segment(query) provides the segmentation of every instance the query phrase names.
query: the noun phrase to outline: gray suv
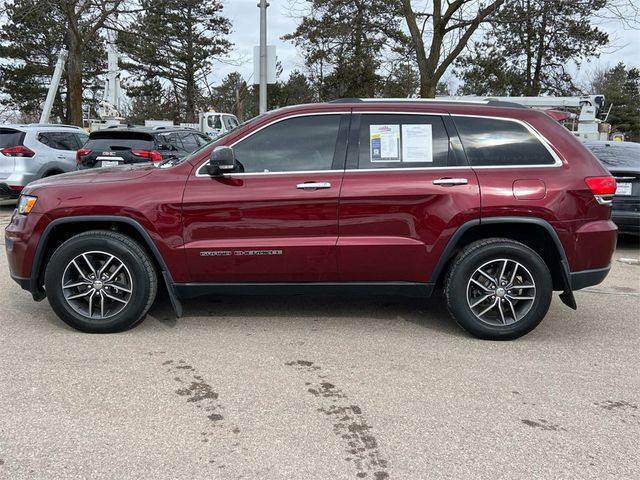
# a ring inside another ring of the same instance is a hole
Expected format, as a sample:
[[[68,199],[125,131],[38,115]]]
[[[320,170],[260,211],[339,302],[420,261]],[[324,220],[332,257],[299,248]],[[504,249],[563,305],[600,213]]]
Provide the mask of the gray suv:
[[[0,125],[0,200],[16,199],[27,184],[41,178],[65,172],[75,171],[76,167],[76,152],[88,140],[88,134],[79,127],[62,125],[40,124],[19,125],[18,124]]]

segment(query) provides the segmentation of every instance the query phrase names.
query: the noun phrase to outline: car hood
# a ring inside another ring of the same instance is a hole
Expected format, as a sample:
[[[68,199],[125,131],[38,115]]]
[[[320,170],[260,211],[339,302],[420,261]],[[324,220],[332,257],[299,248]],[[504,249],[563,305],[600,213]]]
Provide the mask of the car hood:
[[[99,168],[77,171],[48,177],[32,182],[24,189],[24,193],[28,193],[34,190],[46,187],[52,186],[56,187],[69,185],[102,183],[113,182],[121,182],[140,178],[148,175],[156,169],[152,164],[146,163],[142,164],[127,165],[110,168]]]

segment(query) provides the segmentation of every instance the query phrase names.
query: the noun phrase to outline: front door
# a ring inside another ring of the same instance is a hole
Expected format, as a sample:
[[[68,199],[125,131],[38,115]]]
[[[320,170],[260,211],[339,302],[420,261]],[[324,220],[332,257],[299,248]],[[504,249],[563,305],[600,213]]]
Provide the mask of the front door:
[[[464,154],[450,118],[445,115],[364,113],[358,115],[354,112],[347,165],[344,178],[340,202],[338,248],[340,277],[341,281],[364,282],[408,282],[427,283],[445,245],[457,227],[466,221],[480,217],[480,191],[475,173],[466,163]]]
[[[186,186],[183,202],[184,234],[187,262],[193,282],[281,282],[336,281],[338,277],[336,252],[338,199],[343,177],[349,114],[310,115],[278,120],[255,130],[232,145],[238,165],[235,172],[213,177],[206,174],[202,168],[193,173]]]

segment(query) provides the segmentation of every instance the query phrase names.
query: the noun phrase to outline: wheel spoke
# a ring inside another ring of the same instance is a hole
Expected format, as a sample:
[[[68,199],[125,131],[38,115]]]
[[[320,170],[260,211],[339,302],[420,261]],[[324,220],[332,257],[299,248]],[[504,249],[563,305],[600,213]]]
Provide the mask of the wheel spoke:
[[[73,288],[81,286],[91,285],[92,283],[88,281],[80,281],[82,282],[77,282],[70,284],[63,285],[62,288],[65,289]]]
[[[514,263],[514,269],[513,269],[509,283],[509,286],[512,286],[515,280],[518,269],[520,265],[519,263],[515,262]]]
[[[534,300],[535,298],[535,296],[531,296],[521,297],[510,295],[505,296],[512,300]]]
[[[524,284],[520,285],[514,285],[510,288],[513,289],[530,289],[535,288],[535,285],[531,285]]]
[[[509,306],[512,313],[513,319],[514,322],[518,321],[518,320],[514,306],[510,299],[505,297],[505,299]]]
[[[105,280],[105,283],[108,283],[112,281],[120,270],[121,270],[124,265],[122,262],[111,274],[110,277]]]
[[[121,299],[115,296],[113,296],[103,291],[103,295],[110,299],[124,304],[128,304],[128,301]]]
[[[498,281],[502,281],[502,280],[504,276],[505,272],[508,262],[509,261],[505,259],[503,262],[502,268],[500,274],[498,278]]]
[[[506,321],[504,313],[502,308],[502,304],[499,300],[497,303],[497,305],[498,309],[501,320],[504,325],[506,325]]]
[[[104,263],[98,272],[98,275],[101,275],[105,270],[110,263],[115,257],[112,255],[111,255],[108,260]]]
[[[76,262],[74,258],[71,263],[76,269],[80,275],[81,278],[86,281],[89,282],[89,281],[85,274]]]
[[[102,290],[100,293],[100,312],[101,318],[104,318],[104,293]]]
[[[476,280],[472,278],[471,281],[479,287],[486,292],[491,292],[493,291],[481,283]]]
[[[484,276],[492,282],[492,283],[497,284],[497,281],[491,276],[482,270],[478,268],[477,272]]]
[[[89,303],[88,307],[89,317],[90,319],[93,315],[93,302],[94,294],[93,294],[89,296]]]
[[[92,295],[95,291],[94,287],[84,292],[67,297],[66,296],[66,300],[71,300],[85,297],[88,295]]]
[[[106,284],[107,286],[121,290],[127,293],[133,293],[131,292],[133,291],[128,288],[115,283]]]
[[[476,315],[479,317],[480,317],[495,307],[498,302],[499,299],[495,299],[494,302],[481,312]]]
[[[89,260],[86,255],[86,254],[83,253],[82,256],[89,268],[92,274],[97,275],[97,273],[94,267]]]
[[[469,306],[472,308],[473,308],[485,301],[492,296],[490,295],[492,294],[486,294],[486,295],[482,297],[478,300]]]

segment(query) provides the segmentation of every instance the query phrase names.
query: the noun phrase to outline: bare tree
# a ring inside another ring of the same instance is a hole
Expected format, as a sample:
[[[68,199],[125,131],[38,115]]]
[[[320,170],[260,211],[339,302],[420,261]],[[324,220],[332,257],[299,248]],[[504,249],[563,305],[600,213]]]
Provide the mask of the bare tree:
[[[89,43],[95,40],[99,31],[111,17],[115,16],[124,5],[126,0],[55,0],[55,6],[63,15],[66,20],[67,30],[65,38],[69,52],[67,71],[69,82],[68,90],[69,116],[70,123],[82,126],[83,117],[82,113],[83,85],[83,52]]]
[[[447,69],[462,52],[480,25],[491,17],[501,7],[505,0],[497,0],[486,2],[475,0],[433,0],[432,5],[428,5],[421,11],[416,11],[412,5],[411,0],[396,0],[407,25],[420,76],[420,96],[425,97],[435,97],[438,82],[443,76]]]

